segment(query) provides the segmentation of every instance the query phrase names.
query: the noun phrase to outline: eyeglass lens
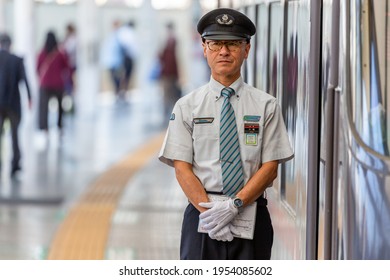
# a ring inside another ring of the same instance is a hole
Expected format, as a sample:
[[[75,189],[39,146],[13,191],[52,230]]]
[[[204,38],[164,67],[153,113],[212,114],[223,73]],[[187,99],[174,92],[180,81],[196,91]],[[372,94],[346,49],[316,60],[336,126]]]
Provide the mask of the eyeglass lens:
[[[207,42],[207,44],[210,50],[214,51],[218,51],[220,50],[225,46],[227,47],[229,51],[234,51],[238,50],[241,45],[242,41],[209,41],[211,42]]]

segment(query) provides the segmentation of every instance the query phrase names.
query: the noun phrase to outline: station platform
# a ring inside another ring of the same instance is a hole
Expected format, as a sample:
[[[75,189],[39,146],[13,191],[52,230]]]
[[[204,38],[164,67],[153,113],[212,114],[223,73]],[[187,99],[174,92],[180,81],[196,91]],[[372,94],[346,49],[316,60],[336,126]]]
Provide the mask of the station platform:
[[[14,178],[10,178],[10,160],[4,160],[7,156],[11,158],[10,137],[5,132],[3,144],[3,162],[0,185],[0,260],[42,260],[51,259],[94,260],[98,259],[117,260],[151,260],[155,259],[166,260],[179,259],[179,244],[182,215],[187,201],[175,179],[173,169],[159,162],[157,158],[168,122],[163,115],[162,102],[158,89],[146,94],[135,89],[131,91],[126,101],[118,101],[109,93],[98,93],[98,107],[94,115],[82,116],[76,113],[67,113],[64,119],[64,129],[60,133],[55,126],[56,111],[52,110],[50,114],[51,126],[48,135],[44,135],[36,129],[33,113],[25,113],[20,129],[20,137],[22,157],[22,171]]]

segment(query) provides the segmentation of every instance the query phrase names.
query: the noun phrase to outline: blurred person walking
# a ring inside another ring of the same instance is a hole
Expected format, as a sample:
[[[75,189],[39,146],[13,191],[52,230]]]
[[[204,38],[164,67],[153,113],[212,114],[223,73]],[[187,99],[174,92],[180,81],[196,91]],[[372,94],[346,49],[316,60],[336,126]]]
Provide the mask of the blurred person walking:
[[[70,68],[69,74],[65,81],[65,93],[66,93],[65,97],[68,97],[71,102],[69,110],[70,108],[73,112],[74,106],[73,97],[75,84],[74,80],[75,76],[75,72],[77,68],[77,55],[76,57],[77,49],[77,41],[76,30],[75,26],[70,22],[66,27],[66,32],[65,37],[61,45],[63,51],[67,54]]]
[[[159,56],[160,67],[160,77],[163,89],[164,111],[165,117],[170,115],[174,105],[181,96],[181,90],[178,84],[179,76],[178,69],[178,65],[177,61],[176,52],[177,41],[174,32],[174,25],[170,21],[166,26],[168,32],[168,36],[164,47],[161,52]]]
[[[132,21],[129,21],[128,23],[122,26],[118,30],[118,38],[121,49],[123,53],[123,74],[121,78],[120,87],[120,95],[123,99],[125,97],[128,90],[131,78],[134,71],[135,61],[138,53],[137,46],[136,37],[134,28],[136,24]]]
[[[123,69],[124,52],[121,45],[119,40],[118,31],[121,25],[119,20],[115,20],[112,25],[113,30],[112,31],[104,42],[101,54],[101,58],[103,66],[110,72],[110,76],[112,84],[114,88],[114,94],[119,100],[121,97],[121,86],[123,74]]]
[[[11,39],[8,34],[2,33],[4,34],[0,34],[0,131],[3,132],[3,126],[6,119],[8,119],[10,123],[11,131],[13,156],[11,164],[11,176],[13,177],[21,168],[20,163],[21,155],[19,146],[18,131],[19,125],[21,121],[21,114],[22,110],[21,101],[21,97],[19,87],[20,81],[25,83],[30,110],[31,108],[31,93],[22,58],[10,53]],[[1,164],[1,136],[0,138],[0,166]]]
[[[38,56],[37,66],[37,70],[39,78],[40,93],[39,98],[39,129],[44,130],[48,133],[49,126],[48,122],[49,108],[49,102],[52,97],[56,98],[58,103],[58,118],[57,125],[59,130],[62,131],[62,122],[63,112],[62,101],[66,83],[65,80],[70,72],[70,67],[67,55],[63,51],[59,49],[56,37],[53,31],[49,31],[46,36],[45,43]]]

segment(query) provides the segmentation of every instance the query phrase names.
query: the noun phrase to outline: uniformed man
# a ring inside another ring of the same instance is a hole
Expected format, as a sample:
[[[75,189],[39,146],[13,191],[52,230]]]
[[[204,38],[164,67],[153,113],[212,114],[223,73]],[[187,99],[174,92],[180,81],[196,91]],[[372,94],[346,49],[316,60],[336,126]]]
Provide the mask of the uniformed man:
[[[202,38],[204,53],[211,71],[211,77],[209,83],[178,100],[172,112],[166,138],[158,158],[163,162],[174,167],[177,179],[189,201],[183,219],[180,252],[180,259],[270,259],[273,240],[273,230],[264,193],[277,176],[278,164],[292,158],[293,154],[277,100],[272,96],[243,82],[240,71],[243,62],[248,56],[251,47],[250,40],[256,31],[256,27],[248,17],[233,9],[220,8],[205,14],[198,23],[197,29]]]

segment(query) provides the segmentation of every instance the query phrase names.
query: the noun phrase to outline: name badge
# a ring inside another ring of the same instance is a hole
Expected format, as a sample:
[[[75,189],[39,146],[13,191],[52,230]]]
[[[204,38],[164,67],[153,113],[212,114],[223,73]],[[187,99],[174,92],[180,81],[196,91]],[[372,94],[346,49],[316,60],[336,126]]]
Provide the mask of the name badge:
[[[256,146],[257,144],[257,134],[251,133],[246,133],[245,136],[245,144],[248,145]]]
[[[254,133],[258,134],[259,133],[259,129],[260,125],[257,123],[244,123],[244,132],[247,133]]]
[[[252,115],[245,115],[244,117],[244,121],[247,122],[259,122],[260,120],[260,116]]]
[[[193,120],[194,124],[208,124],[213,123],[214,119],[213,117],[207,117],[203,118],[194,118]]]
[[[256,146],[257,144],[257,140],[259,131],[259,127],[260,127],[258,123],[244,123],[245,142],[246,145]]]

